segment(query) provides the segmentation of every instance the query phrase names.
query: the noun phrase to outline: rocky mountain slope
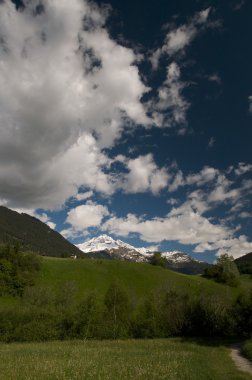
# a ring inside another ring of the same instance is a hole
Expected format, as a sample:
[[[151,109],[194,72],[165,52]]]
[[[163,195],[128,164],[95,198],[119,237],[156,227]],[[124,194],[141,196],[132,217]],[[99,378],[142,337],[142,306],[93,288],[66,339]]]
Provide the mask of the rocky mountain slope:
[[[154,252],[151,251],[146,248],[138,248],[119,240],[115,240],[111,237],[107,235],[102,235],[92,239],[82,244],[78,244],[77,247],[89,257],[99,259],[116,259],[139,262],[149,262]],[[194,274],[203,273],[204,269],[211,264],[197,261],[185,253],[176,251],[170,252],[162,252],[161,255],[167,259],[167,266],[171,269],[189,274]]]

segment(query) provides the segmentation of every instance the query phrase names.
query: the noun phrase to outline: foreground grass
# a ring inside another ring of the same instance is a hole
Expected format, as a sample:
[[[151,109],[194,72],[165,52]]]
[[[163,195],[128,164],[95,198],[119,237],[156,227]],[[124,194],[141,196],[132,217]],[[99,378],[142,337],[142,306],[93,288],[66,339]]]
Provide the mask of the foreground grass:
[[[252,340],[248,340],[250,341],[245,342],[244,346],[242,348],[242,354],[246,357],[252,362]]]
[[[147,380],[160,380],[164,379],[175,380],[225,380],[250,380],[251,376],[237,370],[230,357],[229,349],[224,346],[198,344],[192,341],[183,341],[179,339],[167,339],[169,340],[95,341],[82,341],[18,344],[0,345],[0,380],[54,380],[59,379],[84,380],[118,380],[122,379]]]

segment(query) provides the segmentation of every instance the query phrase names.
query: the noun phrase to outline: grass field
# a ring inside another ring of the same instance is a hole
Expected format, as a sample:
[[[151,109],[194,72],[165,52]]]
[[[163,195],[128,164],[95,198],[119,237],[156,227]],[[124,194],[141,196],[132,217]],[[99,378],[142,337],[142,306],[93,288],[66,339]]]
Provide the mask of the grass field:
[[[41,272],[39,274],[37,280],[37,285],[47,286],[53,289],[60,288],[65,282],[74,282],[77,288],[78,298],[91,291],[96,290],[98,294],[104,295],[112,281],[118,279],[130,293],[138,298],[144,297],[153,290],[163,288],[171,288],[180,291],[187,291],[195,294],[199,294],[203,291],[210,294],[223,294],[228,296],[231,294],[237,294],[238,290],[210,281],[199,276],[188,276],[159,267],[155,267],[149,264],[118,261],[100,260],[79,260],[48,258],[44,258]]]
[[[221,345],[204,345],[189,341],[184,341],[177,339],[167,340],[111,341],[83,341],[18,344],[0,345],[0,380],[7,380],[84,380],[124,380],[169,380],[250,380],[251,376],[237,370],[230,357],[229,348]]]

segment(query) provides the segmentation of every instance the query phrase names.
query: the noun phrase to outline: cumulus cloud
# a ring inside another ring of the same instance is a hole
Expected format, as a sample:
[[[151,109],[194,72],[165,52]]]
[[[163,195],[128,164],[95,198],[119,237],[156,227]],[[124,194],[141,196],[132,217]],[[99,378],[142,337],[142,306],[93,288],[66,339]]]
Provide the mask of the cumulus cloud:
[[[117,161],[118,160],[124,163],[128,172],[123,175],[121,184],[120,181],[117,186],[122,188],[126,193],[135,193],[149,191],[155,194],[159,194],[160,190],[164,189],[167,185],[169,177],[167,172],[165,168],[159,168],[155,162],[152,153],[144,156],[140,156],[134,159],[128,159],[122,156],[117,157]]]
[[[108,216],[109,212],[106,206],[101,205],[94,203],[90,202],[84,205],[78,206],[70,210],[67,217],[66,222],[71,225],[71,231],[78,232],[82,232],[86,231],[89,227],[99,227],[104,217]]]
[[[172,26],[166,35],[164,43],[162,47],[154,51],[150,59],[154,69],[158,69],[160,58],[164,55],[172,56],[180,52],[184,52],[184,51],[203,29],[208,26],[207,22],[211,9],[210,7],[195,14],[187,23],[177,27]]]
[[[229,231],[224,226],[211,224],[212,223],[198,213],[192,211],[184,212],[184,210],[175,215],[172,213],[163,218],[156,218],[148,220],[145,220],[133,214],[129,214],[124,218],[113,217],[106,221],[102,228],[116,235],[127,236],[131,233],[138,233],[143,241],[152,243],[164,241],[177,241],[183,244],[197,244],[205,242],[214,242],[217,240],[227,238],[229,235]]]
[[[235,230],[222,224],[215,224],[201,214],[208,209],[207,203],[198,201],[197,198],[192,195],[190,199],[179,207],[173,209],[164,217],[160,218],[146,219],[133,214],[129,214],[123,218],[119,218],[115,216],[111,217],[103,224],[102,229],[103,230],[118,236],[126,237],[133,233],[137,233],[143,241],[150,243],[159,243],[163,241],[176,241],[182,244],[191,245],[195,245],[194,252],[199,253],[210,251],[216,251],[218,256],[226,252],[236,258],[248,253],[252,248],[252,244],[244,234],[238,237],[234,237]]]
[[[38,0],[25,2],[25,7],[17,10],[11,1],[0,2],[0,170],[0,196],[9,206],[55,208],[63,204],[67,198],[77,193],[80,186],[86,187],[107,193],[112,193],[110,180],[104,172],[109,162],[102,149],[111,147],[120,136],[124,128],[130,127],[131,123],[124,122],[130,120],[137,124],[148,124],[150,121],[146,114],[141,98],[148,89],[142,82],[135,62],[138,56],[131,49],[121,46],[110,38],[105,26],[107,9],[99,8],[91,2],[76,0],[70,1]]]

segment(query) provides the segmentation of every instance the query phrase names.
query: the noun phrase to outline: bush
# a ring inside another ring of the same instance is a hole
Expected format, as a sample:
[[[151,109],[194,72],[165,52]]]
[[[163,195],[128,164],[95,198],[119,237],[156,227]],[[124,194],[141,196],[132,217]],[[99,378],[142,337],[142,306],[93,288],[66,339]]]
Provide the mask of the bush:
[[[35,276],[36,272],[40,269],[41,265],[40,259],[34,254],[26,252],[22,253],[18,251],[18,247],[11,247],[9,245],[5,246],[0,246],[0,295],[11,294],[21,296],[26,286],[30,286],[34,284]]]

